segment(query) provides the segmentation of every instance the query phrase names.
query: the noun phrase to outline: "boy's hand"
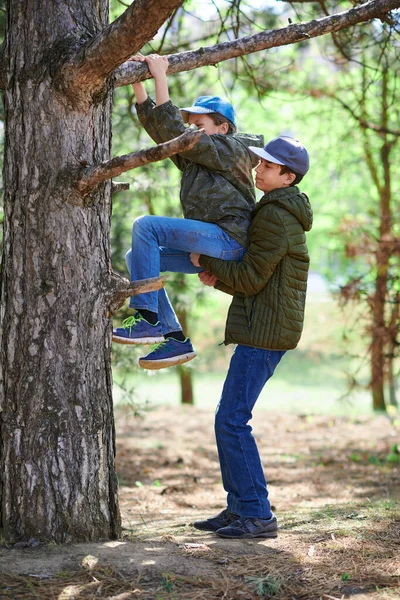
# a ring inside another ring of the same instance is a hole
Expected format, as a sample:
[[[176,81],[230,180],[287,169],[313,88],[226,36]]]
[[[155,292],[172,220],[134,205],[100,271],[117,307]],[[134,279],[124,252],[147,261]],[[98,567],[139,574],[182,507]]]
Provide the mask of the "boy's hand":
[[[217,277],[209,272],[210,271],[203,271],[198,274],[198,276],[201,282],[205,285],[209,286],[214,287],[217,281]]]
[[[159,76],[165,75],[167,71],[169,63],[168,62],[168,58],[165,56],[160,56],[156,54],[151,54],[143,58],[148,66],[151,73],[155,80]]]
[[[128,61],[141,62],[145,62],[145,56],[140,53],[137,53],[129,58]]]
[[[132,88],[135,95],[137,103],[140,104],[144,103],[147,99],[147,93],[142,82],[132,83]],[[129,58],[128,61],[139,62],[145,62],[145,57],[141,53],[137,53]]]
[[[190,253],[190,259],[193,265],[197,267],[200,267],[199,260],[200,254],[196,253]]]
[[[156,54],[152,54],[144,58],[155,81],[156,103],[159,106],[169,101],[169,94],[167,78],[168,60],[167,56],[162,57]]]

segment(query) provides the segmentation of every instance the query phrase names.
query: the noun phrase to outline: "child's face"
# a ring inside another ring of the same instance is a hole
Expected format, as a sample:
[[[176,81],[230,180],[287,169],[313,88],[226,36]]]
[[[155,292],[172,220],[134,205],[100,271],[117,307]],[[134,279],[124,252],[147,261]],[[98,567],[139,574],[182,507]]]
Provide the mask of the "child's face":
[[[262,191],[267,193],[273,190],[290,186],[295,178],[294,173],[288,173],[280,174],[281,166],[261,158],[259,163],[255,169],[256,175],[256,187]]]
[[[204,129],[206,134],[210,135],[217,134],[226,134],[228,127],[227,123],[223,123],[220,125],[216,125],[211,117],[207,114],[196,114],[190,113],[188,116],[188,121],[189,125],[195,124],[199,129]]]

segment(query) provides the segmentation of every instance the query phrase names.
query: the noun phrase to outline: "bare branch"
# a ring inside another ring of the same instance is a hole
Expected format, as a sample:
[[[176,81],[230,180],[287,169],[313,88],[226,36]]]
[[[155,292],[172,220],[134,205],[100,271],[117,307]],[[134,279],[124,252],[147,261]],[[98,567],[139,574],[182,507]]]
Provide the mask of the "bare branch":
[[[306,94],[314,98],[330,98],[339,104],[351,115],[353,119],[357,121],[361,129],[366,130],[370,130],[375,132],[382,136],[390,135],[396,138],[400,138],[400,129],[395,129],[381,124],[377,124],[367,119],[365,113],[359,114],[348,104],[343,99],[341,95],[333,92],[327,88],[323,89],[314,87],[306,91]],[[294,94],[300,93],[298,89],[284,85],[280,88],[286,92]],[[254,79],[254,87],[257,88],[262,87],[262,83]]]
[[[116,157],[108,161],[102,163],[94,167],[86,167],[84,171],[80,176],[77,183],[77,188],[82,195],[86,195],[98,184],[131,169],[136,168],[145,164],[165,159],[173,155],[190,149],[197,143],[205,131],[189,128],[182,135],[167,142],[145,149],[125,155]]]
[[[121,191],[125,191],[129,190],[130,186],[131,185],[127,182],[112,182],[111,193],[113,194],[117,193]]]
[[[62,69],[60,80],[64,91],[77,103],[84,101],[84,97],[88,98],[101,89],[104,85],[106,79],[115,69],[145,45],[149,40],[153,38],[159,29],[177,7],[181,5],[182,0],[135,0],[123,14],[106,28],[95,38],[83,46],[77,54]]]
[[[361,5],[344,12],[305,23],[292,24],[285,28],[262,32],[236,40],[198,49],[194,51],[185,52],[168,56],[169,64],[168,74],[191,70],[203,66],[215,65],[222,61],[256,52],[270,48],[287,45],[341,30],[354,25],[384,16],[387,12],[400,7],[400,0],[372,0]],[[146,64],[137,62],[126,62],[114,71],[115,85],[118,87],[151,78],[150,73]]]
[[[379,125],[374,123],[368,120],[364,117],[358,114],[337,94],[331,93],[326,90],[312,90],[310,94],[314,97],[328,97],[333,99],[341,105],[359,124],[362,129],[368,129],[374,131],[382,136],[388,135],[392,135],[396,137],[400,137],[400,129],[394,129],[384,126],[387,124]]]
[[[164,286],[167,276],[165,275],[131,282],[113,271],[111,284],[107,302],[108,316],[113,316],[124,303],[127,297],[147,292],[155,291],[160,289]]]

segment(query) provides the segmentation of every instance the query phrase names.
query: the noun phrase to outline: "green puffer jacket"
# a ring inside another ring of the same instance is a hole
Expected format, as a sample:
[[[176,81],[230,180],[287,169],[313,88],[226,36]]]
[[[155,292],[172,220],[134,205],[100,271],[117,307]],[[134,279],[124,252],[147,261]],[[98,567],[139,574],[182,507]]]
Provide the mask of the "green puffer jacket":
[[[201,255],[199,263],[206,269],[218,277],[217,288],[234,295],[228,314],[225,335],[225,344],[232,343],[273,350],[287,350],[295,348],[300,340],[303,324],[309,262],[309,256],[304,232],[310,230],[312,225],[312,210],[306,195],[300,192],[296,186],[271,191],[261,199],[254,210],[252,223],[249,232],[249,246],[242,262],[225,261]]]
[[[255,196],[252,169],[258,162],[257,157],[248,150],[248,146],[263,147],[263,137],[245,134],[223,135],[216,134],[210,136],[205,133],[192,149],[170,158],[182,172],[180,196],[184,217],[216,224],[243,246],[247,247],[247,234],[251,219],[251,212],[255,205]],[[144,128],[156,143],[166,142],[182,134],[186,129],[179,109],[169,101],[158,107],[149,97],[145,102],[136,106],[139,119]]]

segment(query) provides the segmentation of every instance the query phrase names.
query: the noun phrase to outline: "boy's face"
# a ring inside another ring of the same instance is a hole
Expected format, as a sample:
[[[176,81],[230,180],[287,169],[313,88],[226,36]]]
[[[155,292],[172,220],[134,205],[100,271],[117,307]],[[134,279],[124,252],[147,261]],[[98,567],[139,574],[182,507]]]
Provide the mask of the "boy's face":
[[[261,158],[259,163],[255,169],[256,175],[256,187],[262,191],[267,193],[276,189],[282,188],[290,186],[296,177],[294,173],[288,173],[280,174],[281,166]]]
[[[188,121],[189,125],[195,124],[199,129],[204,129],[207,135],[220,134],[226,134],[228,129],[228,123],[223,123],[220,125],[216,125],[211,117],[207,114],[199,114],[189,113],[188,117]]]

